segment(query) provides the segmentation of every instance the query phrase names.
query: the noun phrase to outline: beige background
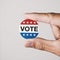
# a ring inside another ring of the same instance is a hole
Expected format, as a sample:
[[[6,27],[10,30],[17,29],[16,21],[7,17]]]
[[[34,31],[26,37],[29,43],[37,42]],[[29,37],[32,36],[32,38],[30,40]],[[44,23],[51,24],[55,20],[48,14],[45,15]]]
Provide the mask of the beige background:
[[[34,12],[32,11],[36,12],[34,11],[39,12],[56,12],[60,13],[60,0],[0,0],[0,60],[60,60],[60,57],[57,56],[51,53],[43,51],[41,51],[34,49],[28,48],[30,49],[25,48],[24,45],[24,44],[26,40],[19,35],[19,24],[24,18],[24,13],[27,12]],[[50,25],[44,23],[40,23],[39,25],[40,27],[39,36],[44,38],[54,40],[54,35],[53,37],[52,31],[50,27]]]

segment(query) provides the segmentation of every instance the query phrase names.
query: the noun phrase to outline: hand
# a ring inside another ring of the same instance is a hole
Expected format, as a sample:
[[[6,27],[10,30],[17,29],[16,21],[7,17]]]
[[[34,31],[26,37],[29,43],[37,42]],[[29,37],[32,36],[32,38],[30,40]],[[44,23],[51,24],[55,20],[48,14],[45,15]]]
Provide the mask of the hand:
[[[47,23],[50,24],[53,31],[53,33],[55,37],[56,40],[48,40],[41,38],[36,38],[32,40],[26,42],[25,46],[28,47],[34,48],[37,49],[46,51],[51,52],[59,56],[60,56],[60,13],[26,13],[25,16],[26,18],[35,20],[41,22]]]

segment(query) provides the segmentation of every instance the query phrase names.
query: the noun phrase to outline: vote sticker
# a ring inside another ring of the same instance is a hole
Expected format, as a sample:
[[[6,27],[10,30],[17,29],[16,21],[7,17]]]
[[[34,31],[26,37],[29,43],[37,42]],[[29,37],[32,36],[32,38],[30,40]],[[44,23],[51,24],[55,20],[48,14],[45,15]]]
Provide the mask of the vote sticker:
[[[28,39],[36,38],[38,34],[38,25],[37,21],[29,19],[26,19],[24,20],[20,23],[19,28],[20,34],[23,38]]]

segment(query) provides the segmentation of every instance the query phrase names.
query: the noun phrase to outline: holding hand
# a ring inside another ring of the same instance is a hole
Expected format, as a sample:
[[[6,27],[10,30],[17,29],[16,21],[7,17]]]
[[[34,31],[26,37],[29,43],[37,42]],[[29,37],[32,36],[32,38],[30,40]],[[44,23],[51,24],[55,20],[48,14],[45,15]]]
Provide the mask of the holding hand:
[[[29,47],[41,50],[48,51],[60,56],[60,13],[26,13],[25,16],[26,18],[39,21],[42,22],[50,24],[53,31],[53,33],[56,39],[54,42],[54,40],[50,41],[52,40],[48,40],[41,38],[36,38],[32,40],[26,42],[25,46],[28,47]]]

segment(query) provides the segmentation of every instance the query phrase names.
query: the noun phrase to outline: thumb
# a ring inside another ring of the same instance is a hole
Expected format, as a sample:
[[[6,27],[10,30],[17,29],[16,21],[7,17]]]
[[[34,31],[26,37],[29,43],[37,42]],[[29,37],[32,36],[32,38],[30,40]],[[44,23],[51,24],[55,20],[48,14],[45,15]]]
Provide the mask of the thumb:
[[[41,38],[37,38],[26,42],[25,46],[28,47],[37,49],[47,51],[55,54],[59,56],[60,56],[60,40],[55,40],[57,41],[52,40],[48,40]]]
[[[49,41],[42,38],[36,38],[32,40],[26,42],[25,46],[28,47],[37,49],[42,50],[47,50],[51,48],[52,48],[52,41]]]

